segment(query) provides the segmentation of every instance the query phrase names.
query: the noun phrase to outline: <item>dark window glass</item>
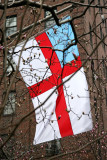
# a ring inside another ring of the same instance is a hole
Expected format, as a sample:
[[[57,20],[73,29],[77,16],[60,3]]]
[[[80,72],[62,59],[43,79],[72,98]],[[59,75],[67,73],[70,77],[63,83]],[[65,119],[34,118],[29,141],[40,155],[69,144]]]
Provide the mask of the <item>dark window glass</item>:
[[[105,95],[106,105],[107,107],[107,92],[105,88]]]
[[[90,0],[88,0],[88,4],[90,4]]]
[[[49,156],[53,156],[59,154],[61,150],[61,146],[59,138],[58,140],[54,140],[50,142],[47,143],[46,150],[46,155]]]
[[[15,16],[10,16],[6,18],[6,35],[7,37],[11,35],[15,32],[17,31],[17,17]]]
[[[15,91],[11,91],[9,94],[7,102],[5,106],[3,114],[6,115],[11,115],[15,113]]]
[[[93,45],[92,32],[92,28],[90,24],[89,25],[90,37],[90,43],[93,49]]]
[[[54,24],[55,22],[53,18],[50,18],[49,20],[45,22],[45,28],[48,28]],[[51,14],[49,11],[45,11],[45,17],[47,17],[51,15]],[[55,13],[57,11],[55,8]]]
[[[94,102],[95,114],[96,122],[98,120],[98,116],[97,109],[97,99],[98,98],[94,97]]]

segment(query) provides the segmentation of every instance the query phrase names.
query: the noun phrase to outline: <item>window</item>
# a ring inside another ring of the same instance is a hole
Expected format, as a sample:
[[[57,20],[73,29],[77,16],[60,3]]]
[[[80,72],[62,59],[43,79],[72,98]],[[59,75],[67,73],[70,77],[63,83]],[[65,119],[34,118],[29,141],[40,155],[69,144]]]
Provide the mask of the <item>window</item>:
[[[103,0],[104,6],[105,4],[105,0]]]
[[[107,20],[105,20],[105,28],[107,34]]]
[[[6,160],[6,157],[2,149],[0,149],[0,159],[2,160]],[[0,138],[1,140],[1,136]]]
[[[90,0],[88,0],[88,4],[90,4]]]
[[[17,17],[15,16],[10,16],[6,18],[6,36],[10,36],[12,34],[17,31]]]
[[[105,88],[105,95],[106,105],[107,107],[107,92]]]
[[[107,66],[105,66],[105,75],[107,81]]]
[[[16,70],[16,65],[14,61],[12,60],[11,56],[7,56],[7,60],[8,58],[7,62],[7,66],[6,75],[9,76],[10,76],[11,73],[15,70]]]
[[[90,0],[88,0],[88,4],[90,5]],[[89,13],[90,11],[90,6],[89,8]]]
[[[17,1],[20,1],[18,0],[8,0],[8,2],[13,2],[13,3]]]
[[[92,58],[91,65],[91,69],[93,73],[94,70],[94,62]]]
[[[53,156],[59,154],[61,150],[61,146],[59,138],[58,140],[54,140],[50,142],[48,142],[46,149],[46,155],[49,156]]]
[[[50,18],[49,20],[45,22],[45,28],[48,28],[54,24],[55,22],[53,18]],[[45,11],[45,17],[47,17],[51,15],[52,14],[48,11]],[[56,12],[58,10],[55,9],[54,11]]]
[[[105,43],[103,39],[102,45],[104,49],[105,52]],[[102,36],[104,40],[104,33]]]
[[[15,154],[14,155],[15,152],[14,151],[15,141],[16,143],[15,139],[14,134],[11,138],[11,140],[8,140],[7,144],[6,142],[6,148],[8,148],[8,150],[5,149],[5,153],[4,150],[1,149],[0,152],[0,160],[4,160],[13,159],[13,158]],[[4,143],[8,138],[10,136],[8,134],[9,132],[5,134],[0,134],[0,137]]]
[[[100,25],[100,35],[102,41],[103,38],[102,27]]]
[[[92,32],[92,28],[90,24],[89,25],[90,37],[90,43],[93,49],[93,45]]]
[[[104,39],[104,36],[101,25],[100,28],[100,34],[101,40]],[[104,49],[105,51],[105,43],[106,42],[102,41],[102,46]]]
[[[92,59],[91,64],[92,76],[93,84],[95,80],[94,67],[94,61]]]
[[[97,109],[97,100],[95,96],[94,97],[94,102],[95,114],[96,122],[98,120],[98,116]]]
[[[85,0],[80,0],[81,3],[84,3]]]
[[[100,7],[101,3],[100,0],[98,0],[98,4]],[[100,10],[102,14],[102,8],[99,8],[99,12]]]
[[[104,75],[105,77],[105,62],[103,56],[102,57],[102,66]]]
[[[106,66],[104,58],[102,56],[102,66],[104,75],[107,81],[107,66]]]
[[[4,115],[10,115],[15,113],[15,91],[11,91],[9,94],[7,102],[4,109]]]
[[[100,0],[98,0],[98,5],[100,5]]]

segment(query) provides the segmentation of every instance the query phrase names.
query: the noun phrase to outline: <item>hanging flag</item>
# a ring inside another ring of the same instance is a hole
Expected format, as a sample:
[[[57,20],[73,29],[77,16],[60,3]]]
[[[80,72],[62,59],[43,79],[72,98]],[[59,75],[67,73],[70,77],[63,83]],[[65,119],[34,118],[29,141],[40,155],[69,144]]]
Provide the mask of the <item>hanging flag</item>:
[[[62,51],[72,43],[70,42],[74,42],[74,35],[71,24],[67,23],[60,26],[60,27],[56,25],[44,32],[38,36],[29,40],[26,45],[24,51],[22,52],[19,70],[23,78],[31,96],[34,107],[36,110],[35,112],[36,118],[36,131],[33,144],[35,145],[40,143],[57,139],[68,136],[77,134],[88,131],[92,129],[92,122],[90,104],[89,96],[88,87],[86,79],[83,68],[79,69],[82,66],[78,50],[77,45],[72,46],[64,52]],[[19,55],[23,45],[23,43],[16,47],[15,52],[17,53],[12,56],[17,65],[18,63]],[[37,109],[36,108],[43,103],[47,98],[47,100],[41,107]],[[67,80],[69,79],[67,82],[61,85],[60,84]],[[70,78],[76,71],[76,73],[70,80]],[[50,95],[53,91],[53,93],[50,97]]]

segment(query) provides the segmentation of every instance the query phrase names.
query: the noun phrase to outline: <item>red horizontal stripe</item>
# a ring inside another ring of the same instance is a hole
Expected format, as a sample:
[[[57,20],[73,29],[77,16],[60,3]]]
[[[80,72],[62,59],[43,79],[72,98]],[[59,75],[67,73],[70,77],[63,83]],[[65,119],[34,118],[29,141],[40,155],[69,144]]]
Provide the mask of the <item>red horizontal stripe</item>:
[[[80,59],[80,55],[77,60],[74,60],[68,63],[64,66],[63,72],[62,76],[63,74],[62,78],[66,78],[65,77],[70,75],[77,71],[81,66],[82,64]]]
[[[30,98],[33,98],[41,94],[54,87],[58,85],[58,80],[60,76],[61,78],[61,73],[59,74],[55,74],[51,76],[46,79],[44,79],[44,80],[37,83],[29,87],[28,86],[30,96],[32,97]],[[62,71],[63,73],[62,76],[63,74],[62,78],[66,78],[64,77],[68,76],[78,70],[81,66],[80,56],[79,58],[78,56],[78,60],[76,62],[72,61],[71,60],[71,64],[67,64],[65,65],[63,70]]]
[[[28,86],[30,96],[32,97],[30,98],[33,98],[40,95],[41,94],[42,94],[55,86],[56,86],[56,79],[52,76],[48,77],[48,78],[43,80],[43,81],[37,83],[29,87]]]

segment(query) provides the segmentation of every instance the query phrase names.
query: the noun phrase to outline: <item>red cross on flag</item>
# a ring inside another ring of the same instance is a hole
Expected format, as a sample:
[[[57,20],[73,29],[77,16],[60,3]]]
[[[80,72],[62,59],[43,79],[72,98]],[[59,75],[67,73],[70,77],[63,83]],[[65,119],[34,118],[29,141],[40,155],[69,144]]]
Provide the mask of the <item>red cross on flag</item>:
[[[89,96],[88,87],[84,71],[81,66],[81,62],[78,50],[77,45],[71,46],[73,47],[68,47],[72,40],[74,42],[74,36],[72,28],[70,24],[66,23],[59,27],[56,25],[45,32],[36,37],[31,39],[27,42],[24,50],[21,55],[21,59],[19,69],[20,72],[30,93],[35,110],[36,122],[37,122],[36,127],[36,131],[34,139],[34,145],[40,143],[57,139],[68,136],[77,134],[88,131],[92,129],[92,122],[90,104]],[[15,51],[17,53],[12,56],[17,65],[20,54],[20,51],[24,43],[17,45]],[[67,46],[68,48],[64,53],[63,51]],[[43,103],[43,105],[37,109],[36,108]],[[66,83],[63,82],[69,79]],[[44,103],[45,99],[47,101]]]

